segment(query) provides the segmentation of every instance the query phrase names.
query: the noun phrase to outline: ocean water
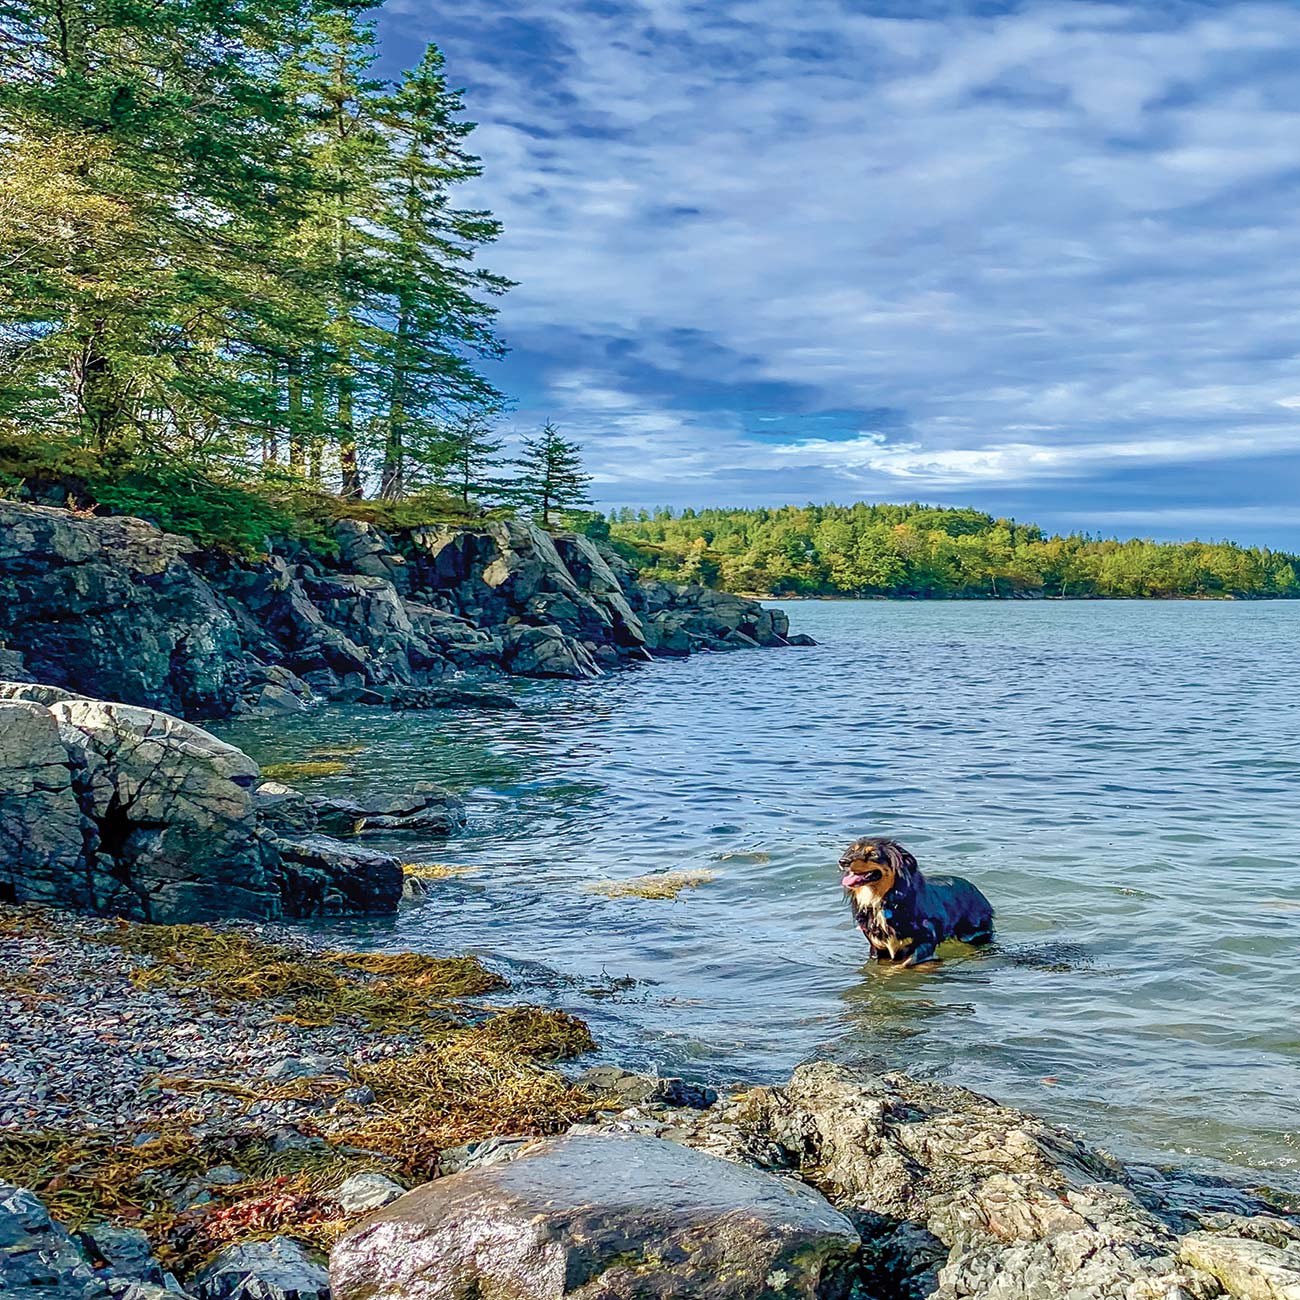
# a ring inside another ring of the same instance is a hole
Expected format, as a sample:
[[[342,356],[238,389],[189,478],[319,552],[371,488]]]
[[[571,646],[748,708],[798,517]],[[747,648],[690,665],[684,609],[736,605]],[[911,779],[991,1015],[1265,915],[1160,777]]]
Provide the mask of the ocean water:
[[[788,605],[794,627],[818,638],[819,648],[709,655],[649,665],[590,683],[512,682],[521,710],[489,715],[327,709],[289,720],[248,720],[221,729],[265,763],[347,746],[350,771],[312,786],[337,793],[432,779],[458,790],[470,809],[469,831],[449,841],[390,841],[403,858],[473,867],[394,920],[347,923],[340,939],[357,946],[480,953],[543,1000],[586,1016],[611,1059],[714,1081],[779,1079],[798,1061],[821,1055],[950,1080],[1062,1121],[1122,1155],[1256,1170],[1276,1186],[1300,1185],[1300,696],[1296,672],[1300,603],[1118,602],[985,603],[801,602]],[[997,907],[998,943],[979,953],[958,947],[932,972],[869,965],[838,888],[837,854],[864,832],[896,836],[929,868],[974,879]],[[602,897],[593,884],[683,868],[714,874],[673,901]]]

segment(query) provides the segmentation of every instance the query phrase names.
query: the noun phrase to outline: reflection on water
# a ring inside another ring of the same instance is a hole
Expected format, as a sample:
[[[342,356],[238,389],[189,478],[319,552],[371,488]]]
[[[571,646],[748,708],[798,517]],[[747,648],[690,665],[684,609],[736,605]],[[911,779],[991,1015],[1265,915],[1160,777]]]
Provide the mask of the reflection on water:
[[[429,903],[392,921],[350,923],[356,944],[477,951],[525,976],[540,997],[580,1010],[619,1059],[715,1078],[778,1077],[797,1061],[818,1054],[939,1076],[1045,1112],[1123,1150],[1252,1164],[1284,1179],[1300,1156],[1296,1117],[1300,1062],[1294,970],[1300,957],[1300,696],[1292,683],[1300,604],[807,602],[791,607],[796,624],[823,642],[816,650],[732,654],[661,663],[591,683],[514,683],[523,709],[486,716],[342,710],[231,725],[224,732],[264,761],[287,761],[350,745],[349,770],[315,785],[340,792],[431,779],[459,790],[471,811],[469,831],[451,842],[391,841],[403,858],[481,868],[438,883]],[[934,972],[872,966],[840,898],[835,861],[846,840],[867,831],[897,835],[927,865],[971,876],[998,907],[998,944],[981,954],[957,950]],[[712,870],[717,879],[672,901],[605,898],[587,888],[597,882],[684,868]]]

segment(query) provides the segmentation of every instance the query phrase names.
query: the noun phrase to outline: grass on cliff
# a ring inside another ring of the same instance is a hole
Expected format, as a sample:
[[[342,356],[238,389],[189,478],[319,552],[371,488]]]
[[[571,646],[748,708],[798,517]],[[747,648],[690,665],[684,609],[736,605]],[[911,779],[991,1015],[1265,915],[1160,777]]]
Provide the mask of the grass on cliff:
[[[193,925],[162,926],[121,924],[94,937],[149,960],[131,974],[137,986],[202,991],[220,1002],[281,1001],[289,1003],[283,1018],[303,1026],[324,1027],[346,1018],[376,1032],[432,1032],[453,1018],[456,1001],[507,987],[507,982],[473,957],[438,958],[415,953],[389,954],[326,952],[314,955],[238,932]]]
[[[468,511],[456,497],[431,489],[400,501],[355,501],[335,497],[284,466],[267,466],[257,471],[241,464],[186,465],[174,458],[140,450],[118,450],[101,455],[90,448],[43,435],[38,438],[0,432],[0,498],[72,505],[104,514],[131,515],[148,520],[164,530],[192,538],[195,542],[248,559],[264,556],[272,539],[303,544],[324,555],[335,552],[332,526],[343,517],[369,523],[385,530],[434,526],[461,526],[482,521],[477,510]]]

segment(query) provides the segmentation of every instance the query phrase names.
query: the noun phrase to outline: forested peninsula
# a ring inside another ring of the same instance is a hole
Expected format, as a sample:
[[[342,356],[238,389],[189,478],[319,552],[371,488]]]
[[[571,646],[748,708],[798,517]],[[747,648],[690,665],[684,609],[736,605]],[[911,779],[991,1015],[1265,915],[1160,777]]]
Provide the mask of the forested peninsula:
[[[1300,596],[1300,555],[1220,541],[1165,542],[1109,539],[1085,534],[1047,535],[1041,528],[969,509],[859,503],[849,506],[786,506],[778,509],[622,510],[589,525],[589,531],[607,532],[646,577],[703,583],[755,595],[926,598],[1271,598]]]

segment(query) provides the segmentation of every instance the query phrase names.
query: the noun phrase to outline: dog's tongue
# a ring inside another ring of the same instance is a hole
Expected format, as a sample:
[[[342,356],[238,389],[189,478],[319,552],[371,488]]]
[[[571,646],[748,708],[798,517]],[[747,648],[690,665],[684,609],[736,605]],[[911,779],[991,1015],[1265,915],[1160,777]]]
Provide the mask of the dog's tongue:
[[[843,888],[850,889],[855,888],[865,883],[865,877],[860,874],[854,873],[848,873],[842,879],[841,883]]]

